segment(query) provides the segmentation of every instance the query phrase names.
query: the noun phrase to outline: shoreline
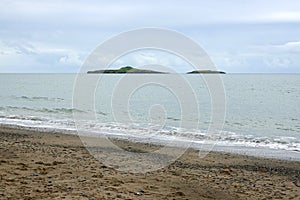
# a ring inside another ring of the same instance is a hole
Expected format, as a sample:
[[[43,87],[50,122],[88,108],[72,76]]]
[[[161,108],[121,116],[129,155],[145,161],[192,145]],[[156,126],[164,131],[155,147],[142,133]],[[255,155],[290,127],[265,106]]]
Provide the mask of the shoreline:
[[[0,199],[53,199],[70,198],[93,199],[262,199],[266,198],[297,199],[300,195],[300,162],[256,157],[222,152],[209,152],[207,156],[199,159],[197,150],[189,149],[178,159],[173,163],[159,170],[140,174],[129,173],[105,166],[88,153],[77,135],[41,132],[4,127],[0,127],[1,158],[0,173]],[[157,148],[157,146],[131,142],[121,140],[117,140],[119,146],[125,149],[138,152]]]
[[[177,147],[181,148],[187,146],[186,144],[189,143],[189,148],[200,151],[207,152],[217,152],[234,154],[241,155],[251,156],[260,158],[273,159],[285,160],[290,161],[300,161],[300,151],[292,150],[281,149],[271,148],[267,146],[256,146],[240,144],[225,144],[221,141],[218,145],[218,141],[213,141],[212,147],[209,142],[202,144],[196,143],[182,142],[178,139],[169,146],[172,147]],[[49,129],[49,127],[34,127],[18,125],[0,124],[0,131],[2,127],[3,128],[36,132],[53,133],[72,135],[80,137],[75,129],[56,129],[58,128]],[[145,138],[141,138],[132,136],[112,135],[103,135],[99,137],[113,138],[113,139],[126,141],[130,143],[137,143],[157,146],[161,146],[168,145],[168,141],[166,141],[161,138],[156,139],[152,138],[146,141],[145,142]],[[86,132],[91,136],[94,134]]]

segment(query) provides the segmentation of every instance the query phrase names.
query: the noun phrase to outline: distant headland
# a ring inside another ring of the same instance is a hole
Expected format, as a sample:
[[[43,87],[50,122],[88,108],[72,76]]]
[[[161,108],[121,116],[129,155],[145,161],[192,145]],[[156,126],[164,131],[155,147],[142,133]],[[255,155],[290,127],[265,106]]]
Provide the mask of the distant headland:
[[[122,74],[126,73],[137,74],[168,74],[167,72],[163,72],[151,70],[141,69],[135,68],[131,66],[125,66],[118,69],[111,69],[99,70],[89,71],[86,73],[91,74]],[[226,74],[226,73],[222,71],[206,70],[197,70],[193,71],[187,72],[187,74]]]

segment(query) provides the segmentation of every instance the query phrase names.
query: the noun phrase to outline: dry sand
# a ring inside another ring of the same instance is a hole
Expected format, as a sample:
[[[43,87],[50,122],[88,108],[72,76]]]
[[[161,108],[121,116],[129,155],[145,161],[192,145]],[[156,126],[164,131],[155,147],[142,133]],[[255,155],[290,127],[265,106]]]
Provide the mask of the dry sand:
[[[266,159],[232,154],[211,152],[205,158],[199,159],[197,151],[189,150],[174,163],[159,170],[142,174],[136,174],[117,171],[102,164],[89,154],[77,136],[55,133],[45,133],[14,129],[7,127],[0,127],[0,199],[120,199],[300,199],[300,162]],[[144,151],[147,145],[140,144],[123,141],[117,141],[119,145],[132,151]]]

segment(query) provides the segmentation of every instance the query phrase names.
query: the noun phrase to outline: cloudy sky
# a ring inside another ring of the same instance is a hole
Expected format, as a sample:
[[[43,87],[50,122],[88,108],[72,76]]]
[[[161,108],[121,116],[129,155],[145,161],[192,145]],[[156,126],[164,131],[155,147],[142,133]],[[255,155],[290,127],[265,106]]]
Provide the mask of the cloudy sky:
[[[300,1],[296,0],[253,0],[249,1],[231,0],[189,0],[185,1],[163,0],[142,1],[124,0],[109,1],[93,0],[82,1],[76,0],[53,0],[49,1],[29,0],[0,0],[0,73],[22,72],[52,72],[56,73],[67,72],[78,72],[81,65],[87,57],[98,45],[115,35],[129,30],[147,27],[165,28],[175,30],[195,40],[208,54],[219,69],[234,73],[288,72],[289,73],[300,72]],[[150,61],[154,63],[169,58],[162,63],[176,67],[181,64],[177,60],[159,53],[147,52],[138,53],[118,62],[133,65],[149,64]]]

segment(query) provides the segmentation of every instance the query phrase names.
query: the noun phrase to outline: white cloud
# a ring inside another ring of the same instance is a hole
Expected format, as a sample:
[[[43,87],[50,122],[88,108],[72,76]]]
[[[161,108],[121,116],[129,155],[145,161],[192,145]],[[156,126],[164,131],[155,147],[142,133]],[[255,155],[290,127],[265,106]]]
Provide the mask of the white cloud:
[[[271,45],[261,45],[251,46],[242,50],[230,53],[226,52],[213,54],[212,57],[218,66],[225,70],[239,72],[245,72],[249,71],[256,72],[296,72],[300,70],[300,65],[299,67],[300,59],[299,55],[300,51],[300,41],[293,41],[291,42],[287,42],[283,44]]]
[[[292,54],[297,53],[299,56],[300,50],[300,41],[291,41],[283,44],[275,44],[277,45],[272,44],[264,45],[260,45],[252,46],[250,49],[257,52],[257,53],[270,55],[287,54]]]
[[[33,45],[27,43],[11,42],[7,42],[6,45],[7,47],[11,47],[15,53],[21,54],[28,55],[36,54],[36,50]]]
[[[267,65],[271,67],[275,67],[275,68],[277,67],[285,69],[288,69],[289,67],[292,63],[292,59],[289,58],[289,57],[283,56],[285,57],[266,57],[264,60],[264,61]]]
[[[177,71],[178,72],[185,72],[190,70],[193,69],[191,65],[181,58],[171,53],[160,50],[156,50],[144,49],[145,50],[140,50],[132,52],[121,57],[113,63],[111,67],[116,68],[126,65],[130,65],[141,68],[147,69],[156,67],[156,70],[161,70],[171,72]]]
[[[46,72],[54,72],[61,66],[70,66],[73,70],[76,66],[78,69],[82,62],[82,58],[85,53],[80,51],[77,51],[73,49],[53,47],[52,45],[46,44],[25,42],[23,41],[16,41],[12,42],[10,41],[2,42],[0,40],[0,58],[1,62],[0,65],[0,69],[6,72],[13,72],[17,68],[24,65],[24,72],[29,72],[33,69],[39,68],[42,72],[44,67]],[[29,69],[26,67],[30,66]]]
[[[277,11],[279,12],[274,12],[269,13],[262,17],[267,21],[282,22],[288,21],[291,22],[299,22],[300,20],[300,14],[298,10],[298,12],[294,11]]]
[[[263,49],[264,61],[269,67],[285,69],[294,68],[298,68],[299,71],[300,67],[299,65],[300,61],[300,55],[299,57],[300,51],[300,41],[291,41],[293,42],[288,42],[283,44],[277,45],[268,45],[264,47],[260,47]]]
[[[273,47],[278,49],[279,50],[284,51],[290,53],[298,53],[299,56],[300,50],[300,41],[295,41],[293,42],[288,42],[282,45],[274,45]]]
[[[68,55],[62,56],[59,60],[59,62],[65,65],[71,65],[80,66],[83,62],[80,57],[79,55],[74,52],[70,52],[72,53],[68,53]]]

